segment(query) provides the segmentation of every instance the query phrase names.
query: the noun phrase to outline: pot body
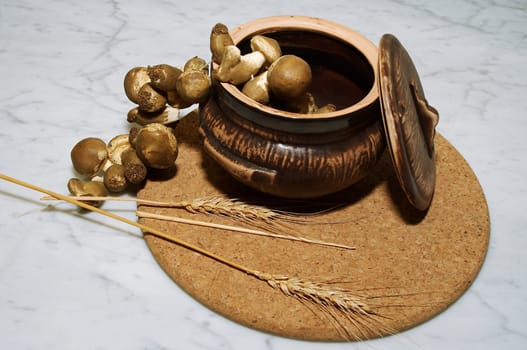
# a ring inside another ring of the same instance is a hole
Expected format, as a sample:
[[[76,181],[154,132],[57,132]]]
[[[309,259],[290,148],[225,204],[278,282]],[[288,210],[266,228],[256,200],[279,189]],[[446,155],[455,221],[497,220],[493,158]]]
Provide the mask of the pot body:
[[[356,32],[334,23],[310,17],[285,16],[260,19],[241,26],[231,31],[231,35],[242,52],[250,52],[249,41],[253,35],[262,34],[275,38],[280,44],[284,54],[295,54],[305,59],[311,66],[313,73],[312,92],[319,106],[330,102],[338,107],[336,112],[308,115],[287,112],[259,104],[241,93],[239,87],[215,81],[210,99],[200,107],[200,132],[203,137],[205,151],[235,178],[245,184],[265,193],[288,198],[311,198],[330,194],[346,188],[367,175],[381,157],[385,144],[377,87],[377,49],[373,44]]]

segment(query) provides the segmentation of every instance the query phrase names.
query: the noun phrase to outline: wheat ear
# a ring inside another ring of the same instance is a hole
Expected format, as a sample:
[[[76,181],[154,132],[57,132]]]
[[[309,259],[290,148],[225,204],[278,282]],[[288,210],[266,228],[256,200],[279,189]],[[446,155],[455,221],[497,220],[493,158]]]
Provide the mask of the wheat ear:
[[[119,221],[142,230],[145,235],[151,235],[163,239],[200,254],[267,283],[271,287],[279,290],[285,295],[308,305],[319,307],[329,313],[330,317],[335,319],[344,329],[348,339],[368,339],[368,334],[362,330],[362,327],[369,327],[371,319],[378,315],[374,312],[358,297],[345,290],[327,284],[302,280],[301,278],[269,274],[252,269],[180,239],[172,236],[167,233],[150,226],[139,223],[69,197],[0,173],[0,179],[46,194],[57,199],[65,201],[85,209]],[[360,335],[356,336],[339,320],[341,317],[347,320],[359,330]]]
[[[306,238],[299,236],[285,235],[271,232],[267,232],[236,226],[226,225],[196,220],[187,219],[178,217],[158,214],[137,210],[135,215],[140,218],[147,218],[159,220],[176,222],[183,224],[199,226],[230,231],[287,240],[343,249],[350,250],[355,250],[355,247],[347,245]],[[110,199],[117,201],[132,202],[136,202],[143,205],[152,205],[156,207],[179,207],[179,204],[184,202],[162,202],[120,197],[108,197],[104,196],[100,197],[90,196],[67,196],[67,198],[79,201],[102,201]],[[43,200],[58,199],[50,196],[40,198]]]
[[[69,196],[73,199],[85,201],[116,201],[135,202],[139,205],[155,207],[174,208],[183,209],[190,213],[197,214],[213,215],[227,217],[269,230],[281,230],[286,229],[290,230],[289,224],[304,224],[308,222],[307,218],[292,212],[270,209],[264,206],[247,203],[241,200],[228,198],[221,196],[212,196],[192,199],[190,200],[168,201],[162,201],[132,198],[108,196],[97,197],[85,196],[81,197],[75,196]],[[51,200],[56,198],[48,196],[40,198],[42,200]]]
[[[265,282],[274,289],[278,290],[288,297],[292,297],[306,305],[309,308],[317,307],[325,314],[344,338],[350,340],[364,340],[372,337],[396,332],[383,325],[386,318],[373,310],[372,306],[367,304],[368,297],[358,295],[347,289],[336,287],[329,283],[307,281],[297,277],[292,277],[281,275],[274,275],[257,271],[252,271],[248,273]],[[357,330],[357,334],[353,333],[346,324],[351,324]]]

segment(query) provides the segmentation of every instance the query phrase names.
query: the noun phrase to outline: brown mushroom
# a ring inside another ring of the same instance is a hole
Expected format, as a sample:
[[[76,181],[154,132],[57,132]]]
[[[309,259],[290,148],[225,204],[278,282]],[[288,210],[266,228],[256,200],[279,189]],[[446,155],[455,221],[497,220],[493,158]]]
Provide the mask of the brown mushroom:
[[[139,90],[138,95],[138,99],[137,103],[139,108],[140,109],[146,112],[156,112],[162,110],[165,106],[167,102],[166,96],[161,93],[153,88],[150,83],[145,83]]]
[[[200,71],[192,70],[190,71],[186,71],[182,73],[177,82],[177,91],[179,95],[183,100],[193,104],[196,103],[200,103],[205,101],[209,95],[210,90],[211,86],[211,81],[209,76]]]
[[[105,172],[103,177],[103,181],[104,185],[109,192],[121,192],[125,190],[127,186],[127,180],[125,176],[125,167],[120,164],[112,164]]]
[[[160,111],[151,113],[143,111],[136,107],[130,110],[127,115],[127,121],[131,123],[136,123],[142,125],[153,123],[169,124],[177,121],[182,118],[180,112],[179,108],[175,108],[169,105]]]
[[[184,71],[179,77],[176,83],[176,88],[177,96],[181,101],[185,101],[190,104],[200,103],[205,101],[209,94],[211,86],[211,80],[208,73],[208,63],[203,59],[196,56],[187,61],[184,66]]]
[[[179,93],[176,88],[176,90],[172,90],[167,92],[167,101],[168,105],[174,108],[182,109],[190,107],[193,103],[188,101],[184,100]]]
[[[264,70],[264,72],[256,76],[252,79],[245,83],[242,89],[242,92],[249,97],[258,102],[264,104],[268,104],[270,99],[269,87],[267,78],[268,72]]]
[[[241,55],[240,49],[234,45],[225,47],[221,63],[214,73],[215,77],[220,81],[229,83],[236,85],[244,83],[248,81],[260,71],[266,61],[265,57],[261,52],[257,51]]]
[[[101,139],[93,137],[88,137],[78,142],[71,150],[71,159],[73,166],[77,172],[81,175],[89,177],[97,174],[104,164],[107,157],[107,152],[106,143]]]
[[[150,82],[150,78],[146,67],[135,67],[130,70],[126,73],[124,80],[124,87],[125,93],[129,100],[137,104],[139,100],[139,91],[143,85]]]
[[[264,56],[266,60],[266,66],[270,65],[281,57],[282,53],[281,48],[278,42],[274,39],[261,35],[256,35],[250,39],[250,45],[253,52],[256,51],[261,52]]]
[[[166,64],[160,64],[156,65],[147,67],[147,72],[150,79],[150,83],[153,88],[166,92],[176,89],[176,82],[179,76],[182,72],[182,70],[176,67]]]
[[[121,156],[124,151],[132,147],[129,141],[129,134],[122,134],[114,137],[109,141],[106,147],[108,151],[108,157],[110,161],[114,164],[122,164]]]
[[[143,162],[139,158],[134,148],[129,148],[122,153],[121,158],[122,164],[124,167],[124,175],[128,182],[135,185],[141,184],[146,178],[147,174],[147,169]]]
[[[168,169],[175,166],[175,162],[178,154],[178,145],[177,140],[171,128],[159,123],[153,123],[144,126],[138,131],[135,137],[135,147],[138,156],[147,167],[157,169]]]
[[[234,45],[232,38],[229,33],[227,26],[221,23],[217,23],[212,29],[210,36],[210,48],[212,55],[212,59],[214,63],[220,64],[222,59],[224,50],[226,46]]]
[[[103,183],[98,181],[85,181],[75,178],[69,180],[67,185],[68,189],[73,196],[77,196],[81,197],[85,196],[94,197],[101,197],[106,196],[106,191],[105,187]],[[95,201],[81,201],[93,206],[98,207],[102,205],[104,201],[100,200]]]
[[[185,63],[183,70],[184,72],[193,71],[197,71],[201,72],[205,74],[208,74],[208,63],[203,59],[197,56],[194,56]]]
[[[299,98],[307,92],[311,84],[312,78],[312,72],[308,63],[300,57],[293,55],[284,55],[277,60],[269,67],[268,76],[269,87],[272,93],[273,97],[283,101]]]

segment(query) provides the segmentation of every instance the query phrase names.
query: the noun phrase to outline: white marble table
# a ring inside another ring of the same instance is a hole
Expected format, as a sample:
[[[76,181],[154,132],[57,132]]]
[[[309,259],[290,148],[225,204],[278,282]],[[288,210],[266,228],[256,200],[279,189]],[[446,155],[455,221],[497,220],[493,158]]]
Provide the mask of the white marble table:
[[[3,0],[0,5],[0,161],[0,172],[64,193],[66,180],[73,175],[69,158],[70,147],[83,137],[94,135],[106,139],[129,129],[125,116],[130,106],[123,93],[122,78],[132,66],[162,63],[180,64],[193,55],[208,57],[208,37],[211,26],[220,20],[231,27],[259,17],[282,14],[313,15],[348,25],[376,42],[386,31],[395,34],[409,50],[421,75],[428,99],[442,113],[438,130],[459,149],[478,176],[487,197],[491,220],[491,242],[485,265],[470,289],[451,307],[427,323],[396,336],[362,343],[319,344],[280,338],[242,327],[208,310],[179,289],[157,265],[137,231],[95,214],[79,215],[71,205],[42,203],[37,193],[0,181],[0,349],[347,349],[527,349],[527,276],[525,260],[527,216],[525,212],[527,155],[527,3],[523,1],[348,1],[344,0],[262,1],[231,0],[223,2],[202,0],[184,1],[57,1]],[[134,219],[134,204],[107,204],[105,208]]]

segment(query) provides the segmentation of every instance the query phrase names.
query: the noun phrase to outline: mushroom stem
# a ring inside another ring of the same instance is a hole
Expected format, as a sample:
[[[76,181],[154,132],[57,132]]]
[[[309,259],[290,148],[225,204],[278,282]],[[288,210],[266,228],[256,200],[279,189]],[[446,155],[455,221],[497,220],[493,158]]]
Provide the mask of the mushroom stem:
[[[260,70],[266,61],[265,57],[262,52],[257,51],[242,55],[241,54],[240,49],[233,45],[225,47],[224,55],[221,63],[216,72],[216,77],[222,82],[227,82],[236,85],[247,82],[249,80]]]
[[[170,106],[166,106],[162,111],[158,112],[151,113],[145,112],[136,107],[128,112],[127,117],[128,122],[132,123],[136,123],[142,125],[146,125],[152,123],[170,124],[179,120],[183,117],[181,113],[179,108],[175,108]]]
[[[269,72],[265,71],[252,79],[246,82],[242,90],[243,93],[252,99],[260,103],[264,104],[268,104],[270,100],[269,86],[267,78],[268,73]]]

